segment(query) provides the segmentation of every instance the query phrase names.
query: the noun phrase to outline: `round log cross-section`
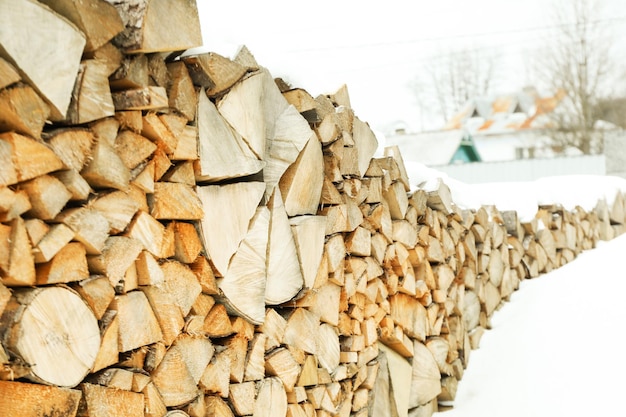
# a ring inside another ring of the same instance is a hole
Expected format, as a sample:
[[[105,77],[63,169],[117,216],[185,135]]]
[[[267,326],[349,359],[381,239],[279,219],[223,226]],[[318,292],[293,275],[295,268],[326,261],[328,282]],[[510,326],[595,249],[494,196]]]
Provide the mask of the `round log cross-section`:
[[[26,377],[34,381],[64,387],[73,387],[79,384],[92,368],[99,350],[101,341],[97,319],[87,305],[77,293],[66,287],[56,286],[16,290],[5,310],[0,321],[0,327],[6,347],[30,366],[30,374]]]

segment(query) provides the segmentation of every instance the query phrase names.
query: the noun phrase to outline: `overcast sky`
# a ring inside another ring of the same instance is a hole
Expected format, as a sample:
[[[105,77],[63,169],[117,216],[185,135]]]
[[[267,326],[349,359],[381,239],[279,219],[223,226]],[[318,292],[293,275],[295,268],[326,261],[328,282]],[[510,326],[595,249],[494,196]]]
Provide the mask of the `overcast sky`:
[[[261,65],[269,69],[274,77],[281,77],[296,87],[302,87],[313,95],[332,92],[346,83],[356,115],[379,131],[397,120],[404,120],[412,130],[421,130],[422,125],[431,125],[420,116],[415,97],[409,87],[416,74],[423,74],[428,63],[446,56],[448,51],[464,46],[486,54],[492,53],[498,57],[497,90],[503,93],[515,91],[532,82],[524,62],[556,34],[549,0],[391,0],[381,1],[332,0],[298,3],[289,0],[235,1],[225,2],[198,1],[205,48],[231,58],[241,45],[246,45]],[[623,35],[616,38],[621,62],[626,62],[626,5],[623,0],[605,0],[607,4],[603,17],[608,25]]]

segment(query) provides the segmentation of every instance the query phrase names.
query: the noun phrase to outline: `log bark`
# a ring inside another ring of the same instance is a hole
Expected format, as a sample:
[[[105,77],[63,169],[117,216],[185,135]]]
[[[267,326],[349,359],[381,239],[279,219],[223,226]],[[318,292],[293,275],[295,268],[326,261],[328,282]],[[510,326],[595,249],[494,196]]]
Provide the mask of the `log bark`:
[[[36,417],[46,415],[54,415],[72,417],[76,416],[82,393],[78,390],[35,384],[16,382],[0,381],[0,409],[8,416]]]

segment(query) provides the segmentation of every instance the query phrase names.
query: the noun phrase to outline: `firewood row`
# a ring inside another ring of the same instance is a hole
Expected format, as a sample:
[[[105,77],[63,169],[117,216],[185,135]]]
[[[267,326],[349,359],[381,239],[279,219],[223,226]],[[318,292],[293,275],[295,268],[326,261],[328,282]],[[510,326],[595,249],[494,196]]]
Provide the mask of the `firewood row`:
[[[562,266],[603,239],[610,239],[625,231],[624,195],[600,201],[594,210],[567,210],[557,205],[540,207],[533,221],[521,222],[516,213],[486,206],[474,211],[457,208],[445,183],[412,186],[398,147],[389,147],[379,156],[376,135],[353,111],[347,87],[316,97],[271,75],[244,46],[232,59],[210,52],[192,52],[202,43],[196,4],[188,0],[66,0],[46,1],[18,0],[0,14],[0,56],[0,409],[3,415],[92,417],[143,416],[147,417],[264,416],[306,417],[427,416],[452,405],[459,381],[494,312],[518,287],[520,282]]]

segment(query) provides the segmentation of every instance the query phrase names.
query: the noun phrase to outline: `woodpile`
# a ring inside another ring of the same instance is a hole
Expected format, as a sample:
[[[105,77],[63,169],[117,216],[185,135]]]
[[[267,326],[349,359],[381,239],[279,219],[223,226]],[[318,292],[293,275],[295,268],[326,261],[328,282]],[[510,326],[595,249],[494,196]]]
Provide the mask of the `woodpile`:
[[[495,207],[460,211],[444,182],[412,190],[399,149],[391,147],[375,158],[378,142],[370,127],[354,113],[346,86],[334,93],[315,97],[270,75],[244,46],[232,60],[214,53],[182,54],[185,50],[202,45],[196,4],[188,0],[82,0],[44,1],[18,0],[0,14],[0,386],[0,408],[6,416],[255,416],[323,417],[328,416],[428,416],[451,404],[470,357],[495,310],[518,288],[520,281],[562,266],[601,240],[624,233],[624,195],[607,204],[603,199],[592,212],[541,206],[532,222],[520,222],[515,212],[501,212]]]

